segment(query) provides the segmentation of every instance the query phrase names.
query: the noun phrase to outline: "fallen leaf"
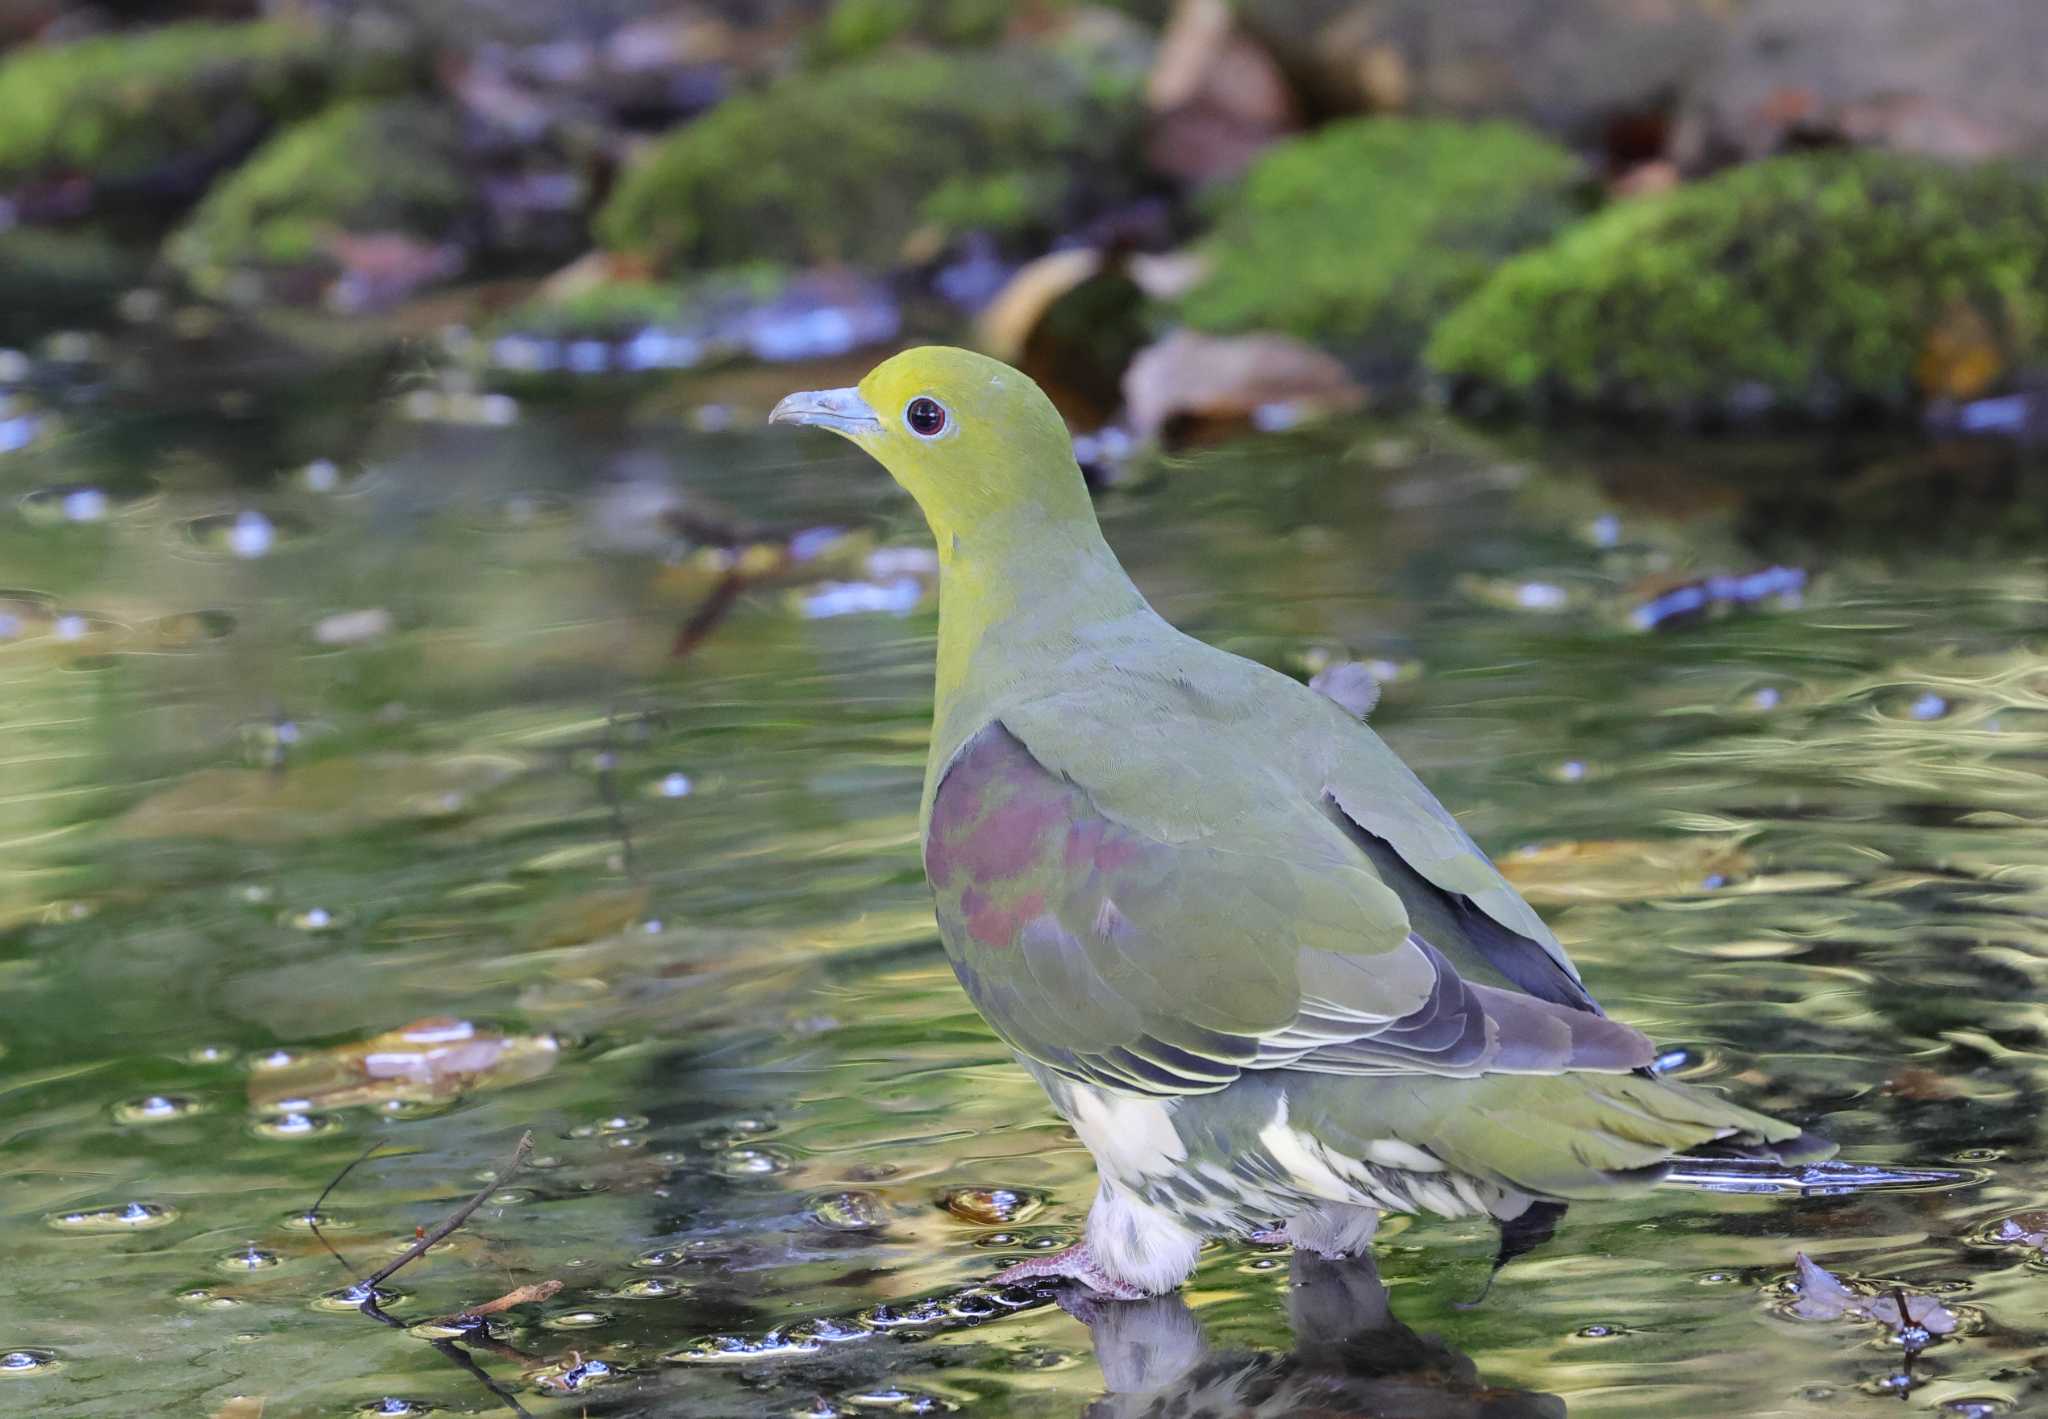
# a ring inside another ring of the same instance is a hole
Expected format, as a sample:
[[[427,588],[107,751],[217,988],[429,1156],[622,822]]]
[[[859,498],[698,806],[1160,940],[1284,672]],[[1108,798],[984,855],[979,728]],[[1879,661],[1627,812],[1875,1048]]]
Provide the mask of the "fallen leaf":
[[[2035,1210],[2015,1214],[1999,1221],[1996,1233],[1998,1241],[2012,1245],[2022,1245],[2038,1249],[2048,1246],[2048,1210]]]
[[[563,1282],[552,1279],[544,1282],[520,1286],[492,1300],[456,1313],[447,1319],[480,1318],[499,1313],[518,1305],[549,1300],[562,1289]]]
[[[1916,1101],[1952,1100],[1964,1097],[1964,1090],[1953,1080],[1933,1070],[1909,1065],[1897,1071],[1884,1085],[1885,1092],[1895,1097]]]
[[[1051,253],[1027,263],[1013,275],[977,320],[977,343],[987,353],[1008,363],[1015,363],[1034,329],[1054,302],[1103,269],[1103,255],[1093,248],[1079,247]]]
[[[1878,1288],[1864,1281],[1853,1287],[1800,1252],[1795,1256],[1797,1298],[1790,1312],[1803,1319],[1826,1321],[1846,1318],[1875,1321],[1902,1332],[1915,1327],[1932,1336],[1951,1334],[1959,1324],[1954,1314],[1932,1297],[1896,1286]]]
[[[234,1396],[229,1398],[214,1412],[212,1419],[262,1419],[266,1403],[265,1397]]]
[[[1299,418],[1351,409],[1363,402],[1366,392],[1336,358],[1287,335],[1261,334],[1221,337],[1180,330],[1140,352],[1124,375],[1123,388],[1127,415],[1135,434],[1142,439],[1156,439],[1173,424],[1187,422],[1238,425],[1250,422],[1290,423]]]
[[[363,1040],[308,1054],[278,1068],[256,1070],[249,1075],[248,1099],[257,1112],[273,1112],[289,1106],[293,1113],[395,1102],[435,1103],[481,1089],[505,1087],[541,1077],[553,1068],[559,1056],[558,1042],[550,1035],[510,1036],[463,1020],[433,1016]]]

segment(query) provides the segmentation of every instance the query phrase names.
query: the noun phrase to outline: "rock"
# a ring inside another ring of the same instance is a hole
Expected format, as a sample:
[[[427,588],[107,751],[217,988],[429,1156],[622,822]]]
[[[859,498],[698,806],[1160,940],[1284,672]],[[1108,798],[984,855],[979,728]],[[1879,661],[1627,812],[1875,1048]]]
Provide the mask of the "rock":
[[[247,23],[192,22],[19,49],[0,65],[0,192],[10,191],[20,218],[69,217],[111,198],[173,200],[191,196],[277,122],[312,110],[339,88],[397,83],[400,66],[390,57],[358,52],[318,26],[281,20]]]
[[[165,246],[168,257],[198,288],[211,294],[242,294],[237,277],[266,278],[264,294],[276,294],[298,276],[338,304],[355,309],[384,303],[461,269],[464,251],[479,240],[480,194],[464,155],[459,127],[453,116],[420,100],[349,100],[277,135],[209,194]]]
[[[1874,153],[1820,153],[1774,159],[1668,193],[1621,202],[1501,269],[1437,329],[1426,354],[1436,369],[1525,401],[1553,400],[1615,412],[1748,417],[1772,411],[1831,418],[1863,405],[1903,410],[1925,392],[1986,388],[2019,363],[2048,355],[2048,183],[2004,167],[1960,170],[1927,160]]]
[[[672,133],[623,174],[596,227],[609,248],[649,253],[663,264],[701,269],[766,261],[802,265],[844,263],[876,271],[896,265],[912,245],[930,251],[969,231],[1043,240],[1093,210],[1131,196],[1132,157],[1142,114],[1138,75],[1092,69],[1046,51],[1015,49],[965,55],[896,52],[822,75],[797,74],[756,95],[737,98]]]
[[[1825,143],[1845,143],[1959,159],[1977,159],[2048,147],[2048,9],[2034,0],[1953,0],[1936,7],[1917,0],[1758,0],[1745,8],[1725,47],[1683,110],[1674,148],[1682,161],[1694,168]]]
[[[1351,120],[1269,149],[1253,166],[1223,209],[1206,251],[1213,261],[1208,276],[1181,300],[1178,311],[1192,326],[1219,332],[1277,328],[1389,367],[1411,367],[1433,322],[1474,291],[1503,257],[1546,240],[1576,214],[1582,171],[1566,150],[1507,124],[1387,118]]]
[[[1016,7],[1008,0],[834,0],[810,38],[809,56],[818,63],[834,63],[865,56],[901,39],[936,46],[973,46],[994,43],[1002,37]]]
[[[1586,148],[1606,148],[1619,131],[1666,114],[1728,28],[1731,7],[1722,0],[1462,0],[1243,0],[1244,24],[1277,54],[1316,108],[1326,112],[1397,111],[1476,118],[1516,118]]]
[[[1340,362],[1322,351],[1280,334],[1217,337],[1181,330],[1139,353],[1124,376],[1126,415],[1137,437],[1153,440],[1187,425],[1234,425],[1287,426],[1305,415],[1342,411],[1361,403],[1365,393]]]

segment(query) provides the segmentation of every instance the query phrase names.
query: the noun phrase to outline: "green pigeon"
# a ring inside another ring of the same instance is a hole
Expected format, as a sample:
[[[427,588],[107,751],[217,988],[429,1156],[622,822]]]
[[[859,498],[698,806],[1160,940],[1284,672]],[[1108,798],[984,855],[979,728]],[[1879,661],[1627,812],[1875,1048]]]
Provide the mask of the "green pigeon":
[[[941,572],[934,722],[921,807],[923,854],[942,942],[963,988],[1094,1156],[1100,1183],[1078,1246],[1009,1268],[998,1280],[1067,1276],[1112,1299],[1164,1294],[1188,1278],[1205,1237],[1271,1234],[1330,1257],[1365,1253],[1382,1210],[1514,1219],[1659,1182],[1680,1153],[1707,1145],[1790,1162],[1833,1151],[1793,1126],[1649,1075],[1652,1041],[1602,1012],[1554,935],[1432,794],[1368,726],[1308,685],[1182,634],[1150,608],[1103,538],[1063,420],[1030,378],[968,350],[923,346],[884,361],[856,387],[789,395],[770,420],[830,428],[874,456],[920,505],[936,540]]]

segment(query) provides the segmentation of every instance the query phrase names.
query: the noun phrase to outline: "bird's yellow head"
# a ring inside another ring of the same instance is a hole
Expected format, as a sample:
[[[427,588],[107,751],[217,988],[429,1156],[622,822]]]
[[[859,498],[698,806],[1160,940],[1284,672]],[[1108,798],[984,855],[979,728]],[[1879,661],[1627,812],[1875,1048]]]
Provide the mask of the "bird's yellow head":
[[[865,449],[915,498],[940,540],[1013,526],[1019,517],[1039,523],[1093,515],[1064,421],[1032,379],[999,361],[959,348],[928,346],[906,350],[875,367],[857,387],[796,393],[779,401],[770,421],[830,428]]]

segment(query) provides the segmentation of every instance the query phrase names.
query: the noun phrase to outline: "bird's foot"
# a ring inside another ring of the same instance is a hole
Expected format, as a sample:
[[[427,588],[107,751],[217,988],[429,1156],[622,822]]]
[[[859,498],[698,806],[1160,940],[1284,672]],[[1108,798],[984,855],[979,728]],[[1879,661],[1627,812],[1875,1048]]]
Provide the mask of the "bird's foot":
[[[1015,1285],[1043,1279],[1064,1279],[1078,1282],[1100,1297],[1119,1300],[1143,1300],[1147,1293],[1112,1277],[1103,1269],[1084,1243],[1078,1243],[1058,1252],[1021,1261],[998,1273],[990,1282],[996,1285]]]

